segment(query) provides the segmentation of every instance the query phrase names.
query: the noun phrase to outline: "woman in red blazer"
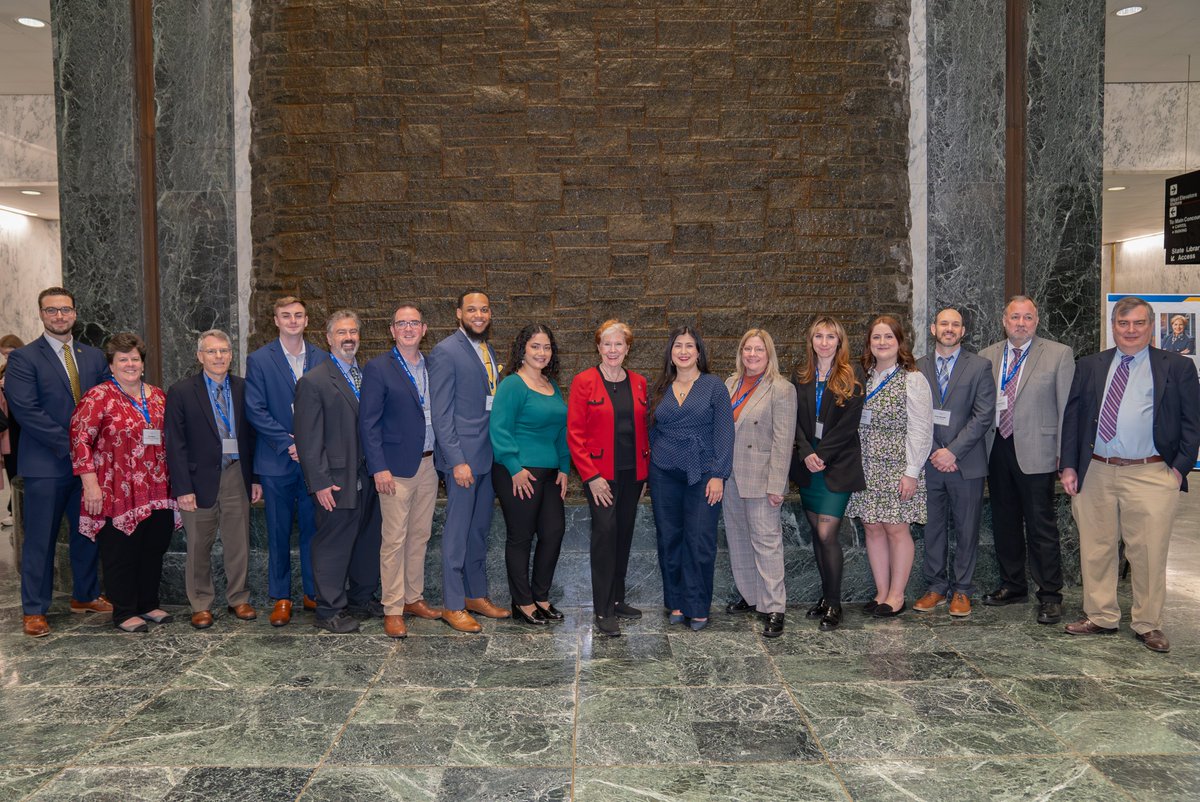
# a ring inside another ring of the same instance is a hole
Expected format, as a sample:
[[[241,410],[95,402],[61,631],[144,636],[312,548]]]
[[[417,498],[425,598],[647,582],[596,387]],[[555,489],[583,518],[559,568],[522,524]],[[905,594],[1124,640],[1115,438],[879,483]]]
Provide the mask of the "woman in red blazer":
[[[571,457],[583,481],[591,513],[592,528],[590,553],[594,609],[598,631],[613,638],[620,635],[618,618],[639,619],[642,611],[625,604],[625,579],[638,504],[648,475],[649,445],[646,422],[647,386],[646,378],[622,367],[633,341],[632,329],[618,320],[606,320],[594,334],[601,363],[574,376],[568,402],[567,438]]]

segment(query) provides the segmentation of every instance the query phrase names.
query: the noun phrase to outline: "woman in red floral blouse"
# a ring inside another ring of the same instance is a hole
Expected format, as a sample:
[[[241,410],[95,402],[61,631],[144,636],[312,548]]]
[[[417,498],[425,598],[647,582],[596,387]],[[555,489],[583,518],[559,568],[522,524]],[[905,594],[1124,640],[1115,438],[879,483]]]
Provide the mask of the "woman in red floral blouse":
[[[73,472],[81,478],[83,492],[79,525],[81,535],[97,540],[107,594],[114,607],[113,623],[124,632],[146,632],[148,622],[167,623],[172,617],[158,606],[162,561],[174,529],[180,526],[176,503],[170,496],[165,453],[162,440],[165,400],[164,391],[142,382],[145,343],[134,333],[118,333],[109,338],[105,350],[113,377],[85,393],[72,417],[70,429]]]

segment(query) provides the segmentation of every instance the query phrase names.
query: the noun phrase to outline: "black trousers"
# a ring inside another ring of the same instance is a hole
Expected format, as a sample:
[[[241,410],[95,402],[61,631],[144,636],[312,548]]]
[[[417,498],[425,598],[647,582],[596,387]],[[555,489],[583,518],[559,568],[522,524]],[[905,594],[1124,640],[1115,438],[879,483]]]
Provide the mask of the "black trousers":
[[[317,601],[316,617],[327,621],[349,606],[364,607],[374,598],[380,582],[381,514],[374,482],[362,466],[357,474],[358,489],[344,487],[338,494],[357,493],[356,508],[336,508],[328,512],[313,498],[316,529],[310,547]]]
[[[565,513],[557,482],[558,468],[527,468],[533,475],[533,497],[525,499],[514,496],[511,476],[502,464],[495,463],[492,472],[493,488],[501,506],[507,530],[505,552],[506,567],[512,602],[518,605],[528,605],[538,601],[547,602],[565,531]],[[530,551],[536,533],[537,541],[533,556],[532,580],[530,576]]]
[[[1037,587],[1037,597],[1040,602],[1061,603],[1063,580],[1059,539],[1054,500],[1055,473],[1024,474],[1018,464],[1012,438],[1004,439],[997,432],[990,457],[988,482],[991,500],[994,541],[1002,587],[1021,595],[1027,594],[1026,557],[1028,553],[1028,569]]]
[[[610,617],[615,616],[614,604],[625,600],[625,582],[638,505],[645,482],[636,480],[636,470],[617,471],[614,481],[608,482],[614,499],[608,507],[596,504],[589,485],[584,486],[591,514],[590,564],[595,616]]]
[[[114,527],[110,519],[97,534],[99,556],[103,571],[106,594],[113,606],[112,621],[118,626],[131,617],[157,609],[160,605],[159,595],[163,558],[168,548],[174,527],[174,512],[170,510],[156,510],[128,535]]]

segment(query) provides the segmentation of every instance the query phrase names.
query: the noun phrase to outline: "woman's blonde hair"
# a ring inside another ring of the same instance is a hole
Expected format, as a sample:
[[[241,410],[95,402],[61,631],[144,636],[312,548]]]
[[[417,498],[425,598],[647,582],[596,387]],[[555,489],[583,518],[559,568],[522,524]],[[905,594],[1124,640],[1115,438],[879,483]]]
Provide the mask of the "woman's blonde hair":
[[[839,340],[829,375],[826,381],[826,390],[833,394],[837,406],[844,406],[846,400],[862,392],[862,386],[856,377],[852,365],[846,331],[840,322],[830,316],[820,316],[811,323],[806,336],[805,358],[797,367],[794,373],[795,381],[799,384],[806,384],[816,381],[817,355],[813,346],[813,338],[819,329],[827,329],[832,331]]]
[[[739,341],[735,361],[735,370],[733,377],[739,380],[745,375],[745,369],[742,359],[742,351],[748,340],[754,337],[759,337],[765,345],[768,361],[763,377],[772,381],[780,376],[779,364],[775,347],[772,337],[765,329],[753,328],[745,332]]]

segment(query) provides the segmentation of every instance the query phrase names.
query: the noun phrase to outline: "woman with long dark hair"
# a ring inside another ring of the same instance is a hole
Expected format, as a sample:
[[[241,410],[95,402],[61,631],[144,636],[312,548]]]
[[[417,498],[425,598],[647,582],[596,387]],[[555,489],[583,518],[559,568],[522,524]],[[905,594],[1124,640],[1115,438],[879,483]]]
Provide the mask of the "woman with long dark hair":
[[[556,345],[550,328],[542,324],[531,324],[522,329],[514,341],[509,362],[514,371],[498,385],[489,423],[495,463],[492,472],[493,488],[502,508],[507,530],[505,555],[514,619],[534,626],[564,619],[562,614],[550,603],[549,594],[565,529],[564,505],[570,462],[566,439],[567,407],[556,381],[559,365]],[[536,535],[533,569],[530,577],[530,550]]]
[[[863,376],[851,362],[846,332],[836,319],[822,315],[808,328],[806,358],[797,366],[794,377],[798,398],[795,452],[790,475],[799,488],[805,514],[811,529],[814,557],[821,579],[823,596],[807,613],[809,619],[820,619],[818,628],[825,632],[837,628],[842,620],[841,583],[843,571],[843,552],[839,537],[840,526],[852,491],[865,490],[859,429],[863,398]]]
[[[695,631],[707,627],[712,595],[718,510],[732,466],[734,424],[729,395],[722,381],[709,373],[705,345],[698,332],[686,325],[670,332],[661,371],[653,387],[649,406],[651,457],[649,483],[658,539],[658,551],[663,583],[665,605],[670,611],[670,623],[687,623]]]

